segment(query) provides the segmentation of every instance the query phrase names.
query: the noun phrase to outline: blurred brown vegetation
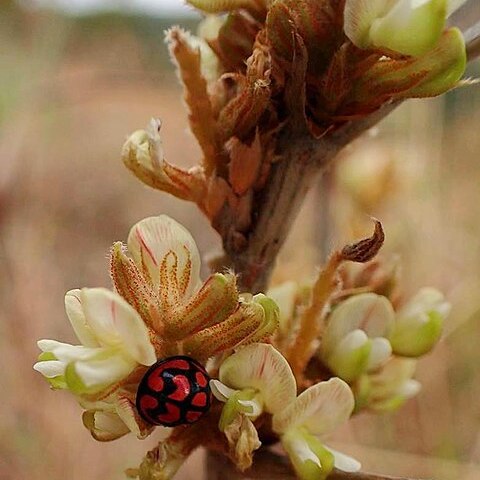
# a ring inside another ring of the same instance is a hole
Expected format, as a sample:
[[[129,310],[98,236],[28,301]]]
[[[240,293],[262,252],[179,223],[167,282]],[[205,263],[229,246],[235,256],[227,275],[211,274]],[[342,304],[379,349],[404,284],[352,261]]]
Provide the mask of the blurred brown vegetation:
[[[130,226],[140,218],[166,212],[190,228],[205,255],[219,248],[218,238],[194,207],[142,186],[121,164],[118,154],[127,133],[144,126],[152,115],[162,117],[165,150],[169,161],[184,166],[193,165],[200,153],[186,127],[186,115],[172,67],[168,65],[161,34],[166,26],[177,21],[108,14],[78,19],[66,18],[52,12],[26,12],[3,0],[0,9],[0,237],[0,338],[2,399],[0,409],[0,480],[121,479],[124,468],[136,465],[155,438],[142,442],[130,436],[110,444],[97,444],[81,424],[80,409],[69,395],[50,391],[42,378],[31,369],[38,353],[35,343],[39,337],[75,341],[63,310],[64,291],[80,286],[109,286],[106,255],[113,241],[125,239]],[[480,135],[480,91],[473,86],[431,101],[409,102],[387,119],[375,133],[358,141],[343,153],[336,166],[311,194],[277,266],[276,280],[310,278],[327,249],[362,235],[371,228],[366,213],[382,219],[388,237],[383,256],[399,255],[407,294],[426,284],[442,288],[454,306],[441,346],[420,362],[418,377],[424,385],[421,394],[396,414],[379,417],[363,413],[334,439],[345,451],[357,455],[367,469],[397,474],[469,479],[480,478],[480,309]],[[200,478],[194,459],[183,471],[183,478]]]

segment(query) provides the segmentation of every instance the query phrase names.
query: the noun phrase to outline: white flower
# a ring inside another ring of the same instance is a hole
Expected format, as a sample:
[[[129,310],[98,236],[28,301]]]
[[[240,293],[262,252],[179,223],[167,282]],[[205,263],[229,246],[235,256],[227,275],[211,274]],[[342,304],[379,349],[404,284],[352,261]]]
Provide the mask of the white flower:
[[[366,407],[374,411],[383,412],[394,411],[404,404],[407,400],[417,395],[421,388],[421,384],[416,380],[412,378],[416,370],[417,360],[408,358],[392,357],[382,369],[375,373],[361,378],[354,387],[356,391],[356,409]]]
[[[273,430],[280,435],[282,444],[291,460],[298,477],[303,480],[324,480],[334,467],[349,472],[359,471],[361,464],[351,457],[330,448],[323,444],[323,439],[349,419],[354,407],[354,396],[348,385],[342,380],[336,377],[325,382],[321,382],[309,388],[302,393],[291,403],[286,405],[282,411],[275,414],[272,421]]]
[[[118,294],[102,288],[85,288],[81,290],[72,290],[66,294],[65,304],[68,317],[81,345],[72,345],[52,340],[39,340],[38,345],[44,354],[33,367],[57,386],[62,386],[77,394],[94,393],[104,389],[128,376],[137,365],[149,366],[156,361],[155,351],[150,341],[147,328],[138,313]]]
[[[418,357],[427,353],[434,347],[440,337],[442,331],[443,323],[450,310],[450,304],[446,302],[442,293],[435,289],[431,288],[423,288],[406,304],[397,312],[395,323],[390,339],[394,353],[403,356],[414,357]]]
[[[273,346],[265,344],[253,344],[240,349],[225,360],[219,370],[219,380],[212,380],[211,385],[213,393],[218,399],[227,403],[222,414],[221,425],[221,431],[232,421],[237,413],[241,412],[254,420],[263,412],[274,413],[282,410],[285,405],[293,401],[296,396],[296,382],[288,362]]]
[[[321,439],[349,418],[354,406],[353,394],[346,383],[337,378],[315,385],[296,397],[296,383],[291,369],[284,357],[271,345],[261,344],[253,344],[238,350],[220,365],[219,380],[211,380],[212,390],[217,399],[226,403],[222,412],[219,428],[228,434],[230,425],[234,425],[237,431],[239,427],[239,417],[243,418],[244,437],[252,438],[252,422],[265,412],[271,414],[273,429],[279,435],[299,478],[306,480],[321,479],[325,478],[334,466],[347,471],[357,471],[361,465],[354,459],[326,447],[321,443]],[[252,441],[244,443],[249,450],[240,452],[243,456],[252,454]],[[234,447],[238,449],[241,445],[237,443]]]
[[[260,293],[248,300],[240,300],[233,273],[212,274],[203,284],[200,279],[200,256],[193,238],[185,228],[166,215],[143,219],[130,230],[126,248],[118,241],[111,250],[111,275],[116,292],[101,288],[73,290],[66,294],[65,304],[68,317],[80,344],[71,345],[53,340],[39,340],[38,345],[42,352],[34,368],[45,376],[53,388],[70,390],[86,411],[83,417],[84,423],[97,440],[112,440],[130,431],[143,439],[153,428],[140,417],[135,407],[135,397],[139,382],[147,370],[157,359],[184,353],[201,362],[220,352],[234,348],[245,342],[259,341],[271,335],[278,324],[278,306],[271,300]]]

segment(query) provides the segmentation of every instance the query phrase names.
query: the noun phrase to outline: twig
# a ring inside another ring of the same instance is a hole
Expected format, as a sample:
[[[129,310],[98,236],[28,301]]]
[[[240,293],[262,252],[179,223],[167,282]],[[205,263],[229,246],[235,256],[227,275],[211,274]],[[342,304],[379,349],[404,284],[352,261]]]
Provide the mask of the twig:
[[[257,292],[265,290],[278,253],[286,238],[307,193],[318,177],[336,156],[341,149],[377,123],[395,108],[397,104],[388,104],[363,120],[348,123],[340,129],[317,140],[312,137],[306,132],[302,135],[292,134],[288,130],[279,140],[279,149],[282,153],[282,159],[273,166],[269,184],[255,202],[256,220],[248,237],[248,244],[241,252],[237,251],[234,244],[225,241],[224,248],[236,273],[240,274],[240,283],[246,291]]]
[[[239,274],[241,286],[247,291],[258,292],[266,289],[277,256],[288,235],[290,228],[300,209],[306,194],[317,178],[337,155],[340,150],[376,124],[395,109],[401,102],[386,105],[364,119],[350,122],[341,128],[317,140],[313,138],[306,132],[299,137],[297,131],[293,136],[287,131],[279,141],[279,149],[282,153],[282,159],[272,167],[270,183],[255,201],[254,210],[256,214],[255,221],[248,235],[246,247],[240,251],[226,239],[224,239],[224,249],[235,272]],[[468,60],[472,61],[480,55],[480,21],[465,31],[466,44]]]

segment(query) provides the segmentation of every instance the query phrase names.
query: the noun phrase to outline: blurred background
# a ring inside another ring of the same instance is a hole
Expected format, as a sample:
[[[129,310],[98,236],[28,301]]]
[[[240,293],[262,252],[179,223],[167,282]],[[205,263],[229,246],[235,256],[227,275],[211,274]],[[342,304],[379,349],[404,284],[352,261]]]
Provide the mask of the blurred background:
[[[143,442],[129,436],[107,445],[95,442],[81,423],[81,410],[69,395],[50,391],[45,381],[31,369],[38,354],[35,340],[46,337],[75,342],[62,306],[64,291],[81,286],[109,286],[107,253],[115,240],[125,240],[131,225],[143,217],[167,212],[190,229],[205,256],[219,249],[219,239],[194,206],[145,187],[122,166],[119,153],[127,134],[146,125],[151,116],[162,117],[164,145],[168,160],[182,166],[195,165],[200,152],[187,128],[187,115],[181,99],[181,93],[163,41],[163,31],[173,23],[194,30],[199,18],[179,0],[140,0],[0,1],[0,338],[2,399],[0,403],[0,480],[121,479],[125,468],[136,466],[155,438]],[[334,444],[361,459],[366,469],[398,475],[468,480],[480,478],[480,151],[480,88],[470,86],[433,100],[408,102],[370,133],[349,147],[308,199],[280,259],[274,279],[309,280],[328,251],[372,230],[367,214],[381,218],[388,236],[382,258],[398,258],[402,266],[402,285],[407,295],[426,284],[443,290],[454,306],[440,347],[420,361],[417,378],[423,383],[422,393],[397,413],[379,417],[362,413],[336,436]],[[480,5],[474,0],[458,19],[459,23],[480,17]],[[184,467],[181,478],[199,478],[198,455]],[[469,67],[470,76],[480,75],[478,62]]]

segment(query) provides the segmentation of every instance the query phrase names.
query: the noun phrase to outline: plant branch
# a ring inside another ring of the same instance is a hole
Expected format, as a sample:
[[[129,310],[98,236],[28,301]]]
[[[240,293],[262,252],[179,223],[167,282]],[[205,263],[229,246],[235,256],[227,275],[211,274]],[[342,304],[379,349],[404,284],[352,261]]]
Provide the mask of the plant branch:
[[[287,128],[281,136],[278,143],[281,159],[273,165],[269,183],[261,194],[256,197],[253,210],[255,214],[253,225],[247,235],[247,244],[241,249],[224,237],[224,249],[234,270],[238,274],[241,287],[246,290],[255,293],[266,289],[278,254],[301,207],[307,193],[318,177],[330,164],[342,148],[350,143],[393,111],[401,102],[388,104],[361,120],[352,121],[319,139],[315,139],[306,132],[299,135],[297,131],[292,132]],[[468,59],[470,62],[480,56],[480,21],[464,32]]]
[[[363,120],[350,122],[336,131],[326,135],[320,139],[315,139],[306,132],[300,135],[287,129],[279,140],[278,147],[282,159],[273,165],[269,184],[255,200],[254,210],[256,214],[254,225],[249,234],[247,246],[239,252],[234,244],[224,239],[224,248],[236,273],[240,275],[241,287],[248,291],[257,292],[265,290],[278,253],[288,234],[291,226],[299,211],[307,192],[316,180],[317,176],[327,168],[341,149],[377,123],[395,108],[397,104],[388,104]]]

